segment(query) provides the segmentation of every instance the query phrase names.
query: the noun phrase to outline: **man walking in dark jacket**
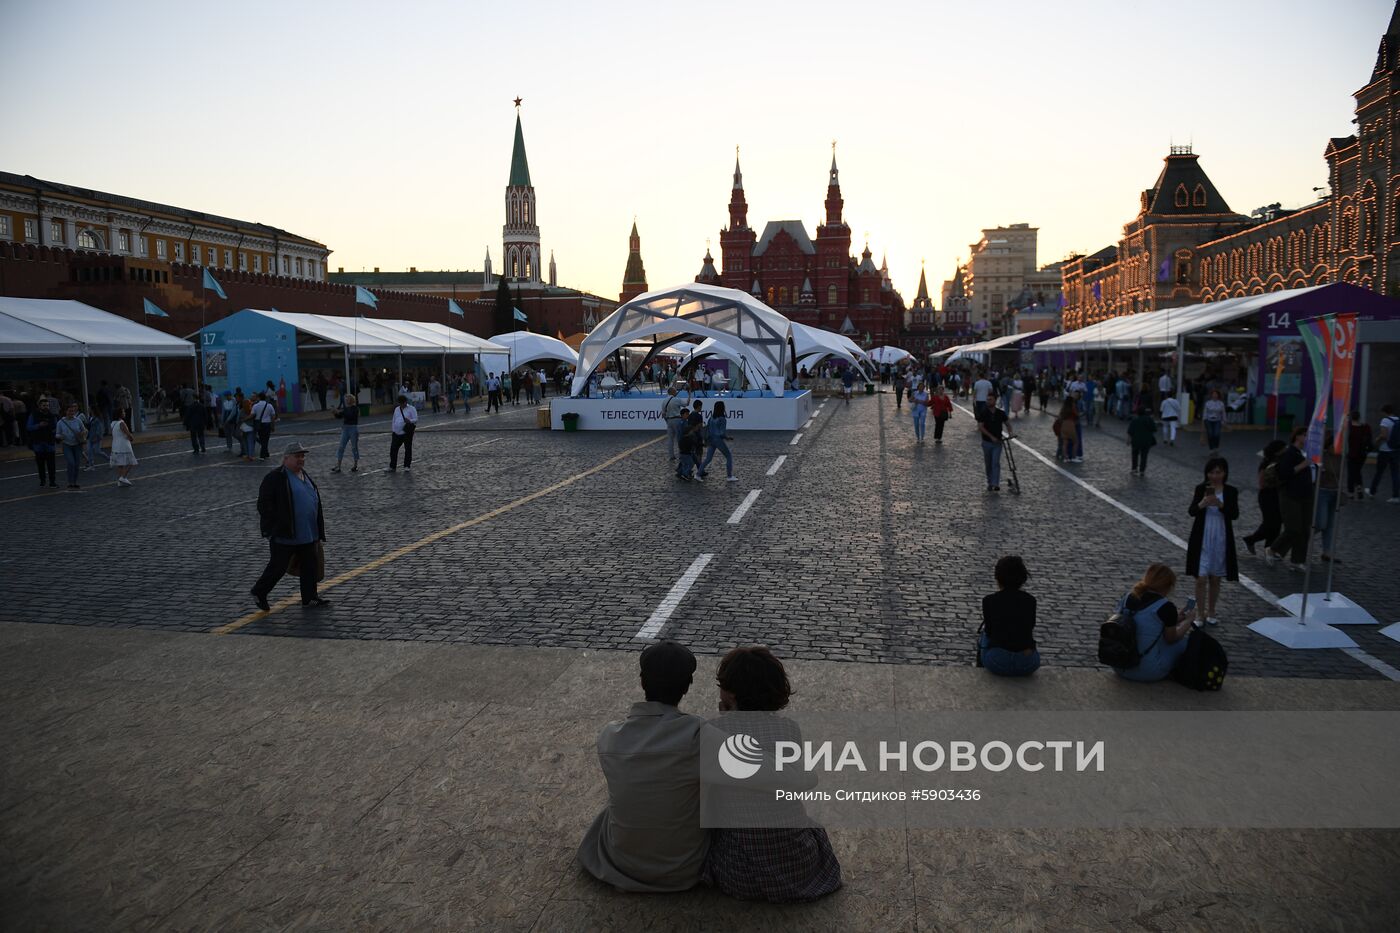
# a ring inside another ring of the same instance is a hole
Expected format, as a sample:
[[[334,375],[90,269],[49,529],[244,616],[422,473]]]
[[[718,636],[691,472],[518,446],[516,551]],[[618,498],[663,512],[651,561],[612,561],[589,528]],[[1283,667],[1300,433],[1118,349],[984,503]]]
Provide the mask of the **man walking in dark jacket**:
[[[281,466],[267,474],[261,484],[257,503],[261,535],[269,540],[270,556],[264,571],[251,590],[258,609],[269,610],[268,594],[287,571],[290,562],[294,556],[299,564],[302,606],[315,608],[329,605],[329,601],[318,596],[317,584],[322,572],[320,542],[325,539],[323,514],[318,489],[304,469],[307,448],[293,442],[285,451]]]
[[[193,454],[207,453],[206,438],[206,430],[208,426],[208,411],[202,400],[194,399],[185,406],[183,417],[183,424],[189,432]]]

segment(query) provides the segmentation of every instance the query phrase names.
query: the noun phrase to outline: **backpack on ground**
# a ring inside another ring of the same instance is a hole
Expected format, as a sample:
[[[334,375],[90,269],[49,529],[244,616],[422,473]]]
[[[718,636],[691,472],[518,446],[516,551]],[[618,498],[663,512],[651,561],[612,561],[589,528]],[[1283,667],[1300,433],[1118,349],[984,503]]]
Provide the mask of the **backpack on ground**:
[[[1223,648],[1215,638],[1200,629],[1193,629],[1188,637],[1187,647],[1171,671],[1172,679],[1183,685],[1199,691],[1217,691],[1221,689],[1228,669],[1228,658]]]

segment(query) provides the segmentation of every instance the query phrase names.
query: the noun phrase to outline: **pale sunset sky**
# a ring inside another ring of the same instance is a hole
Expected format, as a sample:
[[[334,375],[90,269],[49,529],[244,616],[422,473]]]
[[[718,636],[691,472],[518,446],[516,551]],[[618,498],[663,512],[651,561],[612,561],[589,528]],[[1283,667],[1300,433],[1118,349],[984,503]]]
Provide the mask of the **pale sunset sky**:
[[[751,226],[797,217],[815,235],[835,138],[847,219],[857,254],[866,235],[909,303],[926,257],[933,294],[985,227],[1024,221],[1040,228],[1040,264],[1116,242],[1172,142],[1189,143],[1232,208],[1245,213],[1269,202],[1298,207],[1326,182],[1326,141],[1352,133],[1353,93],[1368,80],[1391,0],[1181,0],[1172,3],[1084,2],[695,3],[243,2],[235,4],[0,0],[0,55],[9,81],[0,102],[0,169],[277,226],[328,244],[330,269],[480,269],[488,246],[498,271],[516,96],[524,98],[522,117],[546,260],[553,250],[562,284],[617,298],[634,215],[652,288],[691,280],[727,218],[735,145],[740,145]]]

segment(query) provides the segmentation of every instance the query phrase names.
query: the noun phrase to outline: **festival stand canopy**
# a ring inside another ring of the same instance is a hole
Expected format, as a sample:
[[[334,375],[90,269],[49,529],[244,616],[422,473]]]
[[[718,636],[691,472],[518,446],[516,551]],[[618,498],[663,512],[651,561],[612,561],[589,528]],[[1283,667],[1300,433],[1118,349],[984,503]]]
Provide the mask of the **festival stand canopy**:
[[[810,369],[828,356],[836,356],[849,362],[868,377],[873,371],[873,364],[870,357],[848,337],[828,330],[793,322],[793,344],[800,363]]]
[[[902,348],[892,346],[882,346],[870,351],[869,358],[878,364],[896,363],[913,355]]]
[[[509,349],[509,368],[513,369],[517,366],[537,360],[554,360],[574,365],[578,364],[578,353],[565,342],[557,338],[525,331],[519,331],[492,336],[489,341]]]
[[[964,356],[972,354],[983,354],[998,350],[1016,349],[1018,344],[1027,340],[1040,340],[1042,344],[1056,338],[1045,338],[1041,336],[1051,332],[1045,330],[1022,333],[1012,333],[988,340],[953,348],[940,352],[949,353],[959,351],[950,358],[950,362]]]
[[[682,370],[693,363],[707,357],[714,356],[729,360],[742,368],[746,381],[750,384],[762,384],[761,375],[742,351],[734,348],[730,343],[718,341],[714,338],[708,338],[687,353],[679,365]],[[673,350],[681,345],[678,344],[669,349]]]
[[[0,297],[0,358],[195,357],[195,347],[191,342],[74,300],[39,299]]]
[[[644,349],[650,356],[691,337],[711,337],[731,347],[743,346],[745,358],[753,361],[760,377],[760,384],[779,396],[783,394],[785,378],[793,364],[791,321],[750,295],[734,289],[695,283],[648,292],[622,305],[599,323],[582,343],[571,392],[575,397],[582,393],[590,377],[614,352],[624,349]]]
[[[289,326],[319,342],[298,344],[302,348],[343,348],[352,356],[398,355],[402,354],[437,355],[450,352],[463,354],[493,352],[504,353],[508,348],[445,325],[401,320],[390,320],[246,309],[249,312]]]
[[[1187,337],[1225,339],[1229,337],[1256,337],[1257,330],[1241,329],[1247,319],[1266,309],[1277,314],[1289,312],[1295,325],[1299,321],[1337,311],[1363,311],[1393,308],[1392,301],[1372,291],[1345,283],[1329,284],[1267,293],[1113,318],[1043,341],[1036,346],[1036,351],[1063,351],[1169,349],[1176,347],[1179,339]]]

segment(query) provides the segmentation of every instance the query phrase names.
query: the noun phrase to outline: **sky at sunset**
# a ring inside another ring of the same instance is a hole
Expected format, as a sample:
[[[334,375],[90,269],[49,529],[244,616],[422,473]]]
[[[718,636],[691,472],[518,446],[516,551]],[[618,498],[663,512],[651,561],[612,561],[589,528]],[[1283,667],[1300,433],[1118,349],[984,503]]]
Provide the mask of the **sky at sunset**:
[[[726,222],[735,146],[740,145],[751,226],[796,217],[816,234],[834,138],[855,252],[867,234],[877,262],[886,253],[895,284],[911,302],[924,257],[934,290],[985,227],[1023,221],[1039,227],[1041,264],[1116,242],[1172,142],[1190,143],[1233,210],[1306,204],[1326,181],[1326,140],[1352,133],[1353,93],[1367,81],[1393,4],[1385,0],[1179,0],[1165,5],[1117,2],[663,3],[242,2],[237,4],[0,0],[0,53],[9,80],[0,105],[0,169],[277,226],[328,244],[330,269],[480,269],[487,248],[500,269],[504,193],[518,95],[545,254],[555,253],[560,283],[617,298],[634,215],[652,288],[691,280]]]

